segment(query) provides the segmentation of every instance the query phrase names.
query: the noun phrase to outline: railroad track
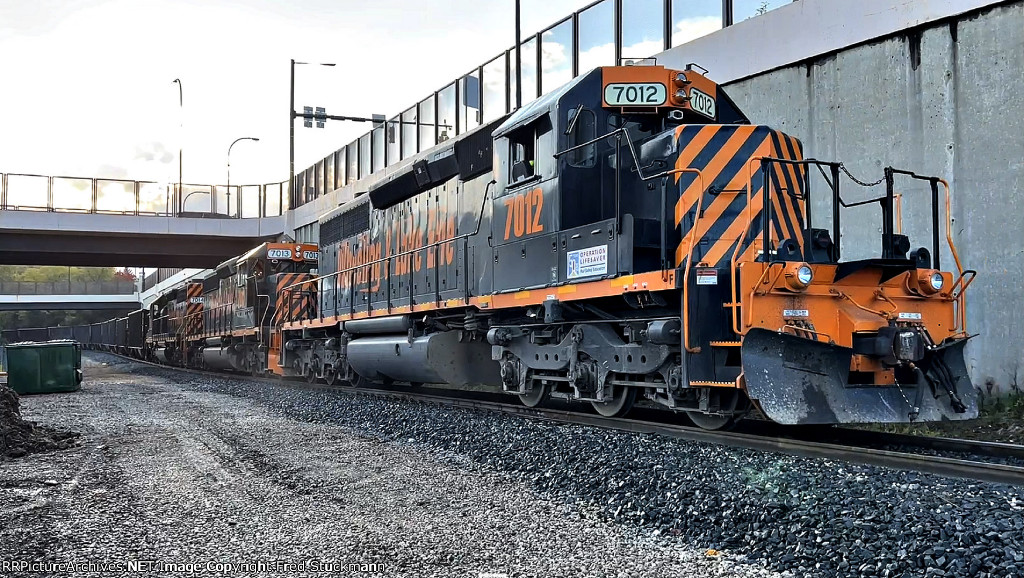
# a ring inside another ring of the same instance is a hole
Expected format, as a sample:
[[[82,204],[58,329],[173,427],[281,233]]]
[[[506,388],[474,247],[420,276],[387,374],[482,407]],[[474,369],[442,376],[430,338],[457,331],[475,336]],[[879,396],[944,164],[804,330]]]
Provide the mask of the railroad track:
[[[167,370],[244,381],[255,381],[280,386],[417,401],[452,407],[490,411],[559,423],[581,425],[628,432],[654,434],[676,439],[696,441],[811,458],[824,458],[842,461],[979,481],[1024,486],[1024,466],[893,450],[884,447],[912,447],[929,450],[1024,461],[1024,446],[1003,443],[895,434],[847,428],[832,428],[829,433],[833,438],[840,437],[844,443],[826,443],[802,438],[799,429],[788,435],[714,431],[661,421],[613,418],[563,409],[539,407],[531,408],[519,404],[494,401],[498,394],[429,388],[356,388],[311,384],[304,381],[233,374],[167,366],[116,354],[111,354],[135,362]]]

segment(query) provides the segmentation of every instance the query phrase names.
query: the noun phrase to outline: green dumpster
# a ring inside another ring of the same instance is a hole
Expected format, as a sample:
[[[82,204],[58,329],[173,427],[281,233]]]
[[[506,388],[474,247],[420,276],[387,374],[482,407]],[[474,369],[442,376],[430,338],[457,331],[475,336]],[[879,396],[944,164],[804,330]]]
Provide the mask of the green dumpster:
[[[8,385],[19,394],[35,394],[76,391],[80,389],[82,380],[81,359],[81,346],[77,341],[59,340],[59,341],[14,343],[6,346]]]

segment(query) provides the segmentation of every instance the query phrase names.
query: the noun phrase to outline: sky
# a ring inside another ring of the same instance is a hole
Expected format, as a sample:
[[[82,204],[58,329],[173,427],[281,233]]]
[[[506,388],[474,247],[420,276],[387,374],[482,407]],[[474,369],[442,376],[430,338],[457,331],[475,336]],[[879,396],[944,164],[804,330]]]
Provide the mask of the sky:
[[[134,179],[164,182],[177,180],[179,145],[182,149],[185,183],[224,183],[228,146],[237,137],[257,137],[259,142],[238,142],[231,155],[232,184],[276,182],[287,178],[288,136],[289,60],[336,63],[336,67],[296,66],[296,106],[324,106],[330,114],[364,116],[379,113],[391,116],[514,44],[514,5],[513,1],[425,0],[0,0],[0,172]],[[321,130],[303,128],[301,120],[296,123],[296,166],[299,171],[370,129],[368,124],[330,122]],[[523,35],[533,33],[588,4],[591,0],[522,0]],[[183,106],[179,106],[177,78],[181,80]]]

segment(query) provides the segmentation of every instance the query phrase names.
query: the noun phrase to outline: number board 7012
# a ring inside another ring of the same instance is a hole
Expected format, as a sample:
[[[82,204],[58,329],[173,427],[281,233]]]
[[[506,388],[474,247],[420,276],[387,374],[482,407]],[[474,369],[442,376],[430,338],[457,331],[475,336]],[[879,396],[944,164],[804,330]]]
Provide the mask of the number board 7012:
[[[605,86],[604,93],[604,100],[608,106],[638,106],[651,107],[664,105],[667,99],[667,90],[665,85],[660,83],[612,83]]]

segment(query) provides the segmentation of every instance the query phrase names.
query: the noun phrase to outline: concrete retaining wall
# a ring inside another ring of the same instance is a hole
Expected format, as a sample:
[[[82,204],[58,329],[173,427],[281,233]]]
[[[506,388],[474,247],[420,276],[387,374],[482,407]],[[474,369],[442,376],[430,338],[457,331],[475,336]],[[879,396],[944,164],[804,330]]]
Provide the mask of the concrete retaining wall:
[[[871,181],[881,176],[882,166],[891,165],[945,178],[953,187],[953,236],[965,267],[978,270],[979,276],[968,292],[968,330],[980,334],[968,347],[968,362],[975,384],[989,390],[1008,391],[1024,380],[1024,158],[1024,2],[1015,2],[909,31],[728,84],[729,93],[754,122],[770,124],[803,140],[806,156],[843,161],[853,174]],[[880,221],[873,207],[844,222],[843,241],[847,258],[880,251]],[[904,230],[914,247],[930,245],[928,196],[923,186],[902,186]],[[865,190],[845,179],[843,186],[845,200],[863,199],[884,189]],[[817,223],[829,222],[822,203],[813,203]],[[942,253],[943,268],[953,267],[947,249]],[[771,50],[770,43],[762,43],[759,50]]]

